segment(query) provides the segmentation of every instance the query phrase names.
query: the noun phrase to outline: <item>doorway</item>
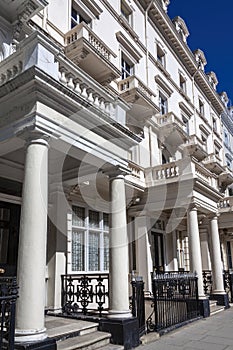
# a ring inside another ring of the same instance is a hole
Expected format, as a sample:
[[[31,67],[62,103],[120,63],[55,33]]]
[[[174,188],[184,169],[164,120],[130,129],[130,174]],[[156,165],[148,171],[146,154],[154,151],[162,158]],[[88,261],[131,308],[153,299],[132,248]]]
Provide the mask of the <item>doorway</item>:
[[[152,230],[152,237],[154,253],[153,256],[153,263],[154,271],[159,272],[163,272],[164,270],[164,238],[162,233],[154,232]]]
[[[20,213],[20,205],[11,203],[4,202],[0,201],[0,267],[2,271],[1,275],[10,276],[16,276],[17,270],[18,244],[19,238]]]

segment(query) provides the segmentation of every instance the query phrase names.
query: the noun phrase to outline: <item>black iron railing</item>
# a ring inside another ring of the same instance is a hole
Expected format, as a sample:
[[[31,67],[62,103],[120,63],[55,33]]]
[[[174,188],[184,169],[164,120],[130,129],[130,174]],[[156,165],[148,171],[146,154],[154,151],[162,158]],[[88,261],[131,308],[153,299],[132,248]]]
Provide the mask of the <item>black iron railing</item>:
[[[198,288],[197,287],[197,278],[195,274],[187,273],[164,273],[160,274],[153,274],[152,282],[153,302],[154,310],[147,320],[147,331],[161,331],[173,326],[195,318],[199,316]]]
[[[144,283],[142,279],[136,278],[131,282],[132,288],[132,297],[131,301],[132,309],[132,314],[133,316],[138,318],[139,326],[139,336],[141,336],[146,333],[145,332],[145,309],[144,288]]]
[[[233,272],[231,272],[228,270],[224,270],[223,272],[224,284],[224,288],[226,292],[227,294],[228,292],[229,302],[231,302],[232,304],[233,300]]]
[[[202,272],[203,284],[204,294],[206,295],[210,295],[212,292],[213,283],[212,280],[212,271],[210,270],[203,270]]]
[[[103,312],[108,309],[109,305],[109,274],[87,274],[83,275],[71,274],[68,275],[62,275],[62,305],[63,313],[68,314],[75,314],[79,313],[84,315],[91,314],[95,314],[102,317]]]
[[[0,277],[0,349],[9,350],[14,350],[14,344],[15,322],[15,308],[16,300],[18,296],[18,289],[15,277]]]
[[[228,270],[224,270],[223,272],[223,276],[224,288],[227,294],[228,294],[229,300],[231,302],[233,302],[233,273],[232,273]],[[203,270],[203,284],[204,292],[206,295],[210,295],[212,293],[213,289],[213,284],[212,271],[210,270]]]

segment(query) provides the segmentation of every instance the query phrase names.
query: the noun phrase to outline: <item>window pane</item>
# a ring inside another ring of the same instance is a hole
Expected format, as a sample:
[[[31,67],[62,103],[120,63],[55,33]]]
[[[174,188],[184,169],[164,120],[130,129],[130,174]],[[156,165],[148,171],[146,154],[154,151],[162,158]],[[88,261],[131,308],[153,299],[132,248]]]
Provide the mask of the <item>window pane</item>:
[[[99,212],[93,211],[90,210],[89,213],[89,227],[92,227],[99,228],[99,220],[100,222],[99,216]]]
[[[73,213],[72,218],[72,224],[76,226],[83,226],[81,227],[85,226],[85,208],[80,207],[76,206],[73,206],[72,209]]]
[[[83,232],[75,231],[73,229],[72,236],[72,271],[83,271],[84,269],[84,236],[83,238],[84,233]]]
[[[103,215],[103,229],[105,230],[109,230],[109,215],[105,213]]]
[[[109,235],[110,234],[106,233],[104,235],[104,270],[109,270]]]
[[[99,235],[98,233],[90,232],[89,235],[89,251],[88,255],[89,263],[89,270],[92,271],[97,271],[100,269],[99,266]]]

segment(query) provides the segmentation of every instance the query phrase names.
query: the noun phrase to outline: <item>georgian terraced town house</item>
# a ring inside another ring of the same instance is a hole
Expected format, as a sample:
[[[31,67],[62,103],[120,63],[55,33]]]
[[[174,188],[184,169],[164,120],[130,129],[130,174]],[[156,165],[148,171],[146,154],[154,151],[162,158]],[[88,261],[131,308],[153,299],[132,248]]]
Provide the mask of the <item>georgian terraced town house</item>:
[[[226,94],[218,95],[216,88],[218,81],[214,72],[205,72],[206,59],[202,50],[191,51],[187,44],[189,32],[184,20],[178,16],[171,20],[167,13],[170,0],[2,0],[0,6],[0,165],[0,220],[6,224],[0,230],[0,262],[7,276],[17,274],[20,296],[17,302],[16,327],[16,340],[20,342],[41,340],[47,338],[44,323],[44,308],[59,312],[61,305],[61,274],[110,273],[110,295],[109,318],[131,318],[129,307],[129,274],[133,272],[143,277],[146,291],[151,291],[151,271],[193,271],[197,272],[199,297],[203,304],[208,303],[203,286],[202,270],[212,270],[212,293],[221,304],[228,304],[222,277],[223,268],[232,268],[231,259],[232,206],[227,187],[233,182],[233,176],[227,160],[232,158],[231,151],[227,155],[224,147],[229,148],[222,127],[221,116],[226,110]]]

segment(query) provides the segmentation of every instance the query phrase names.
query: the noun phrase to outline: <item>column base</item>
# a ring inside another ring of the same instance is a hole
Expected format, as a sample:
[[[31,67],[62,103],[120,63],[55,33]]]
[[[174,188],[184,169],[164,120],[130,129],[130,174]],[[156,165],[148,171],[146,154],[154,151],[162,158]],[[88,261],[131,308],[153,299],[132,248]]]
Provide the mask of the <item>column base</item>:
[[[199,304],[200,316],[203,316],[205,318],[210,316],[210,308],[209,299],[205,299],[207,298],[203,299],[199,299]]]
[[[125,350],[131,349],[136,347],[140,345],[139,334],[139,328],[138,319],[133,317],[127,319],[126,318],[120,319],[119,318],[105,319],[100,320],[99,326],[99,330],[109,332],[111,333],[111,343],[119,345],[123,345]]]
[[[228,294],[226,293],[214,293],[210,295],[210,300],[215,300],[217,301],[217,305],[220,305],[225,307],[225,309],[231,308],[230,307]]]
[[[15,342],[20,344],[21,343],[29,343],[42,341],[48,338],[46,331],[46,328],[44,328],[40,330],[25,330],[15,328]]]
[[[47,339],[41,341],[35,342],[29,342],[15,343],[14,348],[16,350],[55,350],[57,349],[56,340],[47,338]]]

